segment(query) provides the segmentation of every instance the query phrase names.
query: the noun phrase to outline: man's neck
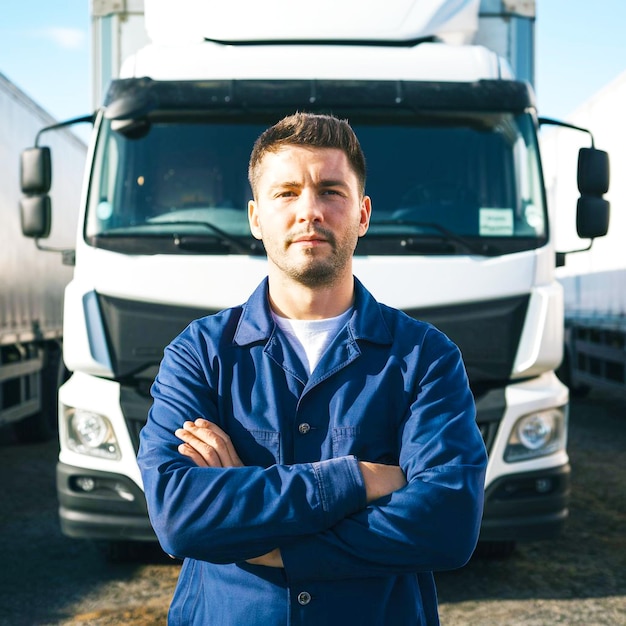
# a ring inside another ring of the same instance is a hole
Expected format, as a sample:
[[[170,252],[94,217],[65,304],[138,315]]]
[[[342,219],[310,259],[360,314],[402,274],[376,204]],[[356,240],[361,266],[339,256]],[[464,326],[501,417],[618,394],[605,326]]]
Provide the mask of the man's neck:
[[[275,277],[270,274],[269,279],[269,291],[270,303],[274,312],[283,317],[294,319],[310,320],[331,318],[342,314],[352,306],[354,298],[354,279],[351,274],[337,283],[326,287],[308,287],[296,282]]]

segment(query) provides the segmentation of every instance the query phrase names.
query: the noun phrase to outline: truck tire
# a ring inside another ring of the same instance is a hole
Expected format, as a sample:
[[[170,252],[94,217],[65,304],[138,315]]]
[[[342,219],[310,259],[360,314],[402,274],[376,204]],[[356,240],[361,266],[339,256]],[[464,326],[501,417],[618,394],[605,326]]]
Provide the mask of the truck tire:
[[[61,357],[61,347],[55,343],[49,343],[45,348],[44,366],[40,374],[41,380],[40,394],[41,398],[41,411],[14,424],[13,429],[18,442],[24,444],[46,442],[57,436],[58,420],[58,408],[57,393],[59,385],[63,382],[65,369]]]

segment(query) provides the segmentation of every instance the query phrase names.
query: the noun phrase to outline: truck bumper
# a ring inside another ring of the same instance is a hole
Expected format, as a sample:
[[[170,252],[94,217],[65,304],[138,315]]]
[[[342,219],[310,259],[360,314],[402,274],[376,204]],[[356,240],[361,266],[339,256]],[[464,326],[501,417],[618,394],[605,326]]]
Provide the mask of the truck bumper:
[[[76,538],[141,541],[156,541],[156,537],[149,521],[145,497],[142,490],[131,480],[123,475],[76,467],[61,463],[57,463],[57,488],[61,529],[65,535]]]
[[[485,505],[479,541],[529,541],[554,538],[560,533],[568,515],[568,505],[570,490],[570,466],[568,465],[523,473],[501,476],[490,485],[485,493]]]

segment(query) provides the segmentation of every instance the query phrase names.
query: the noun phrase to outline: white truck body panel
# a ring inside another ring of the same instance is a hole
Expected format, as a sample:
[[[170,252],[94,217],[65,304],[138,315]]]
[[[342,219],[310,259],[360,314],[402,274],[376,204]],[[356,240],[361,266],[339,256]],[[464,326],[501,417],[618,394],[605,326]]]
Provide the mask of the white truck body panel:
[[[2,228],[0,232],[0,345],[31,341],[35,338],[61,337],[62,331],[63,291],[72,276],[72,268],[62,265],[60,255],[47,255],[38,250],[32,241],[21,236],[19,202],[21,195],[19,177],[19,153],[26,146],[31,144],[38,131],[44,126],[55,122],[51,117],[0,73],[0,209],[2,213]],[[71,248],[76,229],[82,177],[77,177],[75,172],[83,172],[87,147],[69,130],[52,135],[44,136],[42,143],[51,146],[57,157],[51,194],[52,200],[57,208],[50,238],[45,244],[52,246]]]
[[[366,0],[355,10],[354,2],[343,0],[318,0],[314,6],[308,5],[298,10],[290,0],[269,0],[253,3],[242,0],[221,1],[213,0],[184,0],[175,4],[164,0],[145,0],[146,30],[154,43],[191,43],[207,39],[230,41],[318,40],[341,40],[404,41],[435,37],[448,43],[463,44],[470,42],[477,28],[479,0],[390,0],[384,3]]]
[[[511,78],[510,69],[491,52],[480,46],[457,47],[426,43],[412,48],[393,48],[330,46],[298,46],[287,51],[284,46],[263,46],[254,50],[254,63],[250,63],[250,49],[246,47],[233,47],[210,43],[183,46],[153,45],[144,47],[133,57],[125,62],[120,73],[122,78],[148,76],[156,80],[173,80],[226,79],[230,78],[253,79],[271,78],[282,79],[330,78],[360,80],[413,80],[474,81],[483,78]]]
[[[506,392],[507,408],[501,422],[496,439],[491,449],[485,482],[487,487],[500,477],[515,473],[531,472],[567,464],[568,456],[566,450],[527,461],[519,461],[512,463],[504,461],[504,455],[509,435],[520,417],[545,410],[547,401],[553,402],[555,406],[564,407],[567,413],[569,397],[567,388],[559,382],[553,372],[547,372],[538,377],[508,386]]]
[[[116,382],[93,376],[86,375],[81,372],[77,372],[59,389],[59,403],[66,406],[80,406],[85,410],[106,414],[115,430],[120,449],[122,461],[126,473],[138,486],[142,486],[140,474],[135,458],[135,453],[124,420],[120,405],[120,385]],[[60,452],[59,459],[63,463],[81,467],[85,467],[98,471],[119,472],[120,462],[94,457],[88,457],[63,447]],[[59,434],[63,439],[67,436],[65,420],[59,420],[60,430]]]
[[[25,443],[45,441],[56,435],[56,413],[54,409],[60,360],[63,324],[63,290],[72,277],[72,268],[62,264],[61,254],[47,254],[37,249],[33,241],[22,236],[20,218],[20,151],[31,143],[41,128],[56,122],[47,113],[0,73],[0,210],[2,217],[0,233],[0,426],[11,424],[18,441]],[[51,197],[57,208],[49,239],[44,243],[57,248],[72,248],[80,201],[82,176],[76,174],[84,170],[86,146],[68,130],[45,136],[41,144],[49,145],[58,156],[52,183]]]

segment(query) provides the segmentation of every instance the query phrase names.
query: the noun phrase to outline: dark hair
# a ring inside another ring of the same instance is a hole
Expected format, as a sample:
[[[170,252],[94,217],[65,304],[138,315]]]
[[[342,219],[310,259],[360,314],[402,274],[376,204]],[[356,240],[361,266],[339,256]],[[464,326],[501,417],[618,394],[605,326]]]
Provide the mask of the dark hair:
[[[347,156],[349,163],[357,177],[360,193],[364,194],[366,174],[365,158],[359,142],[353,130],[347,121],[328,115],[299,112],[284,118],[263,132],[255,142],[249,161],[248,176],[252,190],[255,196],[259,173],[259,165],[266,153],[271,152],[276,152],[285,146],[292,145],[308,146],[322,148],[336,148],[342,150]]]

